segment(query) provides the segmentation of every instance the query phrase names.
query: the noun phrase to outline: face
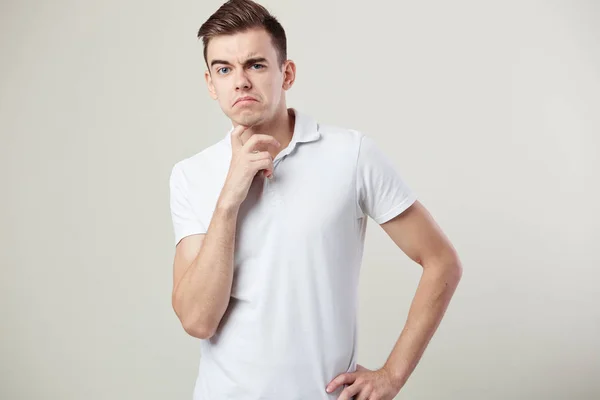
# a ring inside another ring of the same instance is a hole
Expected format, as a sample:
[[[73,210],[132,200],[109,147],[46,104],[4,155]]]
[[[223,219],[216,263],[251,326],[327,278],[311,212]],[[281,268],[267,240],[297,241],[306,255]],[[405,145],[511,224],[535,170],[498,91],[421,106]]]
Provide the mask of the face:
[[[270,36],[264,29],[255,29],[231,35],[218,36],[211,39],[207,49],[207,61],[209,69],[205,74],[206,80],[211,97],[218,101],[223,112],[236,124],[251,126],[265,123],[272,119],[277,113],[282,111],[286,112],[285,93],[292,85],[295,77],[295,65],[291,60],[287,60],[281,68],[279,64],[277,53]]]

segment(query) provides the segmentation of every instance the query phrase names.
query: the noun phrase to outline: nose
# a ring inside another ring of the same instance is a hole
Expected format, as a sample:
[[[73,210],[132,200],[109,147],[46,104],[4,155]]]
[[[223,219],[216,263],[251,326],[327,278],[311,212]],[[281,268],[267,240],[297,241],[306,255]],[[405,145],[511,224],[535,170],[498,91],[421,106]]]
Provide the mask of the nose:
[[[249,80],[246,72],[245,69],[238,69],[239,72],[236,75],[236,89],[239,90],[246,90],[251,88],[252,86],[250,80]]]

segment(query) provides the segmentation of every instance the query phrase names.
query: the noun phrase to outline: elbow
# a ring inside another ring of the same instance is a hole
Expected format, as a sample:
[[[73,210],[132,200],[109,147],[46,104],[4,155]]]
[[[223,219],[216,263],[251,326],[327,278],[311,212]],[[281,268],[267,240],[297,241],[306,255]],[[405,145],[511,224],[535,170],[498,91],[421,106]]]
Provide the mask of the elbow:
[[[182,325],[186,333],[193,337],[200,339],[210,339],[215,334],[216,330],[212,325],[199,323],[196,321],[189,322],[184,320],[182,321]]]
[[[180,321],[185,332],[191,336],[200,339],[209,339],[216,333],[216,325],[211,323],[205,322],[204,319],[189,312],[183,312],[177,301],[177,297],[173,296],[172,301],[172,306],[175,313]]]
[[[452,253],[445,256],[430,260],[421,264],[426,271],[430,271],[434,274],[444,276],[446,280],[455,284],[458,284],[462,278],[463,273],[463,269],[461,261],[456,253]]]
[[[462,264],[457,254],[453,252],[453,254],[445,259],[441,264],[444,268],[446,275],[447,275],[458,283],[462,279],[463,269]]]
[[[461,280],[463,273],[463,267],[460,259],[458,255],[455,251],[454,253],[454,257],[451,259],[453,260],[452,264],[453,268],[453,272],[459,282]]]
[[[447,275],[449,278],[449,280],[453,282],[456,287],[462,279],[463,272],[463,268],[461,263],[459,259],[457,258],[452,262],[446,265],[448,270]]]

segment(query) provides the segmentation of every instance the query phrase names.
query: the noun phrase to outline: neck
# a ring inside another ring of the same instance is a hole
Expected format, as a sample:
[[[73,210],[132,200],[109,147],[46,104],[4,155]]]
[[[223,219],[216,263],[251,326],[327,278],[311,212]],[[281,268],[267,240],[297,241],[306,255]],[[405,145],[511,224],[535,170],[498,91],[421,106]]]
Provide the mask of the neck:
[[[293,111],[284,108],[271,119],[260,124],[255,125],[247,129],[242,135],[242,142],[246,142],[253,134],[266,134],[274,137],[281,145],[278,150],[274,149],[269,149],[273,156],[274,157],[282,150],[288,146],[291,141],[294,132],[295,120],[295,116]]]

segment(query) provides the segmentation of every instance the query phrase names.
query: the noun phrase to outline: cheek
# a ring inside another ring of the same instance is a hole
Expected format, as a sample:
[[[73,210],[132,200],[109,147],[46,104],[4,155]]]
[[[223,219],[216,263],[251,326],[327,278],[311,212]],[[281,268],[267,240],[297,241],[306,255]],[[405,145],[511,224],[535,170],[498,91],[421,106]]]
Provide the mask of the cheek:
[[[225,82],[222,80],[217,81],[213,81],[213,85],[215,94],[220,98],[224,97],[222,96],[226,93]]]
[[[232,93],[235,93],[235,89],[229,88],[227,80],[220,80],[219,82],[214,84],[214,91],[217,97],[217,100],[221,107],[222,108],[227,108],[231,107]]]
[[[283,80],[279,78],[275,78],[277,79],[269,79],[263,86],[265,93],[268,93],[268,96],[273,99],[278,99],[281,95]]]

